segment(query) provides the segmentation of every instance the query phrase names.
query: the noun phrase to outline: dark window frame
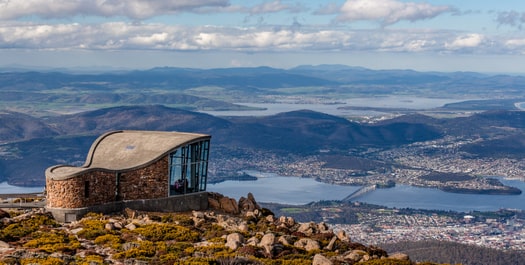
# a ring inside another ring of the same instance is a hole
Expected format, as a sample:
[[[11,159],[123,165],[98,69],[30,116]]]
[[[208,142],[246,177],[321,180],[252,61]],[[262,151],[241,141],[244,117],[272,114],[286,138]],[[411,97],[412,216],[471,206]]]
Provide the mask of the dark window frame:
[[[85,198],[89,198],[90,194],[90,182],[89,180],[85,180],[84,183],[84,196]]]

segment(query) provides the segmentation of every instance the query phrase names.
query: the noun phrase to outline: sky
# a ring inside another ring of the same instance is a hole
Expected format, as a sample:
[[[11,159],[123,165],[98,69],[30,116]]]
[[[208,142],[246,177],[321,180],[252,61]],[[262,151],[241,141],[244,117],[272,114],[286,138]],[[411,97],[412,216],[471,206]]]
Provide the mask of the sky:
[[[0,0],[0,67],[92,68],[143,69],[162,66],[202,68],[246,67],[267,66],[281,68],[289,68],[301,65],[340,64],[378,69],[412,69],[422,71],[471,71],[495,73],[525,73],[525,1],[519,0],[426,0],[325,0],[319,1],[271,0],[267,1],[245,0]]]

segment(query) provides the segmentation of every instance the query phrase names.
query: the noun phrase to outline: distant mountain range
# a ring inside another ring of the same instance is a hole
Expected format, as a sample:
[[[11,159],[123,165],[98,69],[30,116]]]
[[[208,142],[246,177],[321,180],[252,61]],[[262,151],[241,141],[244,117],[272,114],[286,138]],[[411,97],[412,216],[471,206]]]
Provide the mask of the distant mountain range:
[[[232,147],[252,148],[278,152],[301,154],[314,154],[323,149],[344,152],[352,148],[380,147],[384,148],[440,138],[445,135],[503,135],[498,141],[493,140],[465,146],[465,150],[477,155],[487,154],[493,144],[499,145],[506,143],[513,146],[513,150],[519,154],[524,154],[525,141],[516,139],[525,139],[525,112],[515,111],[492,111],[465,117],[450,119],[437,119],[419,115],[407,115],[375,124],[362,124],[349,121],[343,118],[307,110],[290,112],[264,117],[249,117],[221,118],[201,113],[155,105],[147,106],[128,106],[107,108],[75,114],[38,118],[19,113],[5,111],[0,113],[0,138],[4,144],[0,146],[0,179],[18,183],[44,185],[44,170],[51,165],[65,163],[81,164],[93,140],[101,134],[110,130],[130,129],[147,130],[185,131],[211,134],[213,146],[228,145]]]
[[[511,84],[517,89],[525,87],[523,76],[505,75],[491,75],[472,72],[420,72],[412,70],[374,70],[361,67],[356,67],[341,65],[304,65],[289,69],[283,69],[267,67],[249,67],[205,69],[168,67],[159,67],[146,70],[111,71],[96,73],[68,72],[65,68],[58,71],[23,71],[19,69],[4,69],[0,74],[1,87],[28,84],[37,82],[45,85],[41,87],[34,87],[30,90],[50,89],[67,84],[83,85],[87,88],[94,89],[99,85],[107,83],[117,84],[133,84],[137,88],[156,86],[180,89],[202,86],[220,86],[242,88],[262,88],[266,89],[288,87],[311,86],[333,86],[350,84],[357,85],[387,85],[391,86],[400,85],[428,84],[437,83],[457,86],[467,84],[476,84],[483,87],[489,86],[497,88]]]
[[[471,72],[419,72],[411,70],[373,70],[360,67],[353,67],[341,65],[328,65],[308,66],[304,65],[289,69],[281,69],[266,67],[202,69],[163,67],[146,70],[120,71],[97,73],[72,73],[53,71],[24,71],[9,69],[0,72],[0,92],[4,93],[16,90],[26,92],[34,92],[59,88],[107,92],[122,89],[140,90],[154,88],[168,89],[181,91],[192,88],[206,86],[214,86],[254,93],[274,89],[289,87],[314,87],[318,86],[331,87],[342,92],[350,87],[354,89],[364,89],[359,92],[386,93],[401,92],[432,89],[449,94],[494,95],[504,91],[507,97],[513,94],[522,94],[521,90],[525,88],[525,77],[510,75],[490,75]]]

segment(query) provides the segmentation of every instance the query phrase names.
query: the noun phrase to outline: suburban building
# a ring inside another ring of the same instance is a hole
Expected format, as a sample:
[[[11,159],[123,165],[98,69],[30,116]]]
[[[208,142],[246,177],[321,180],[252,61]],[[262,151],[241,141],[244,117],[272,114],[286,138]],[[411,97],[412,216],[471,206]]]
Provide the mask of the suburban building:
[[[90,149],[84,165],[79,167],[64,165],[58,165],[46,169],[46,209],[52,213],[57,220],[67,222],[76,220],[88,212],[114,212],[129,208],[137,210],[160,211],[175,211],[202,210],[208,208],[208,201],[206,188],[210,142],[211,136],[203,134],[173,132],[124,130],[108,132],[95,140]]]

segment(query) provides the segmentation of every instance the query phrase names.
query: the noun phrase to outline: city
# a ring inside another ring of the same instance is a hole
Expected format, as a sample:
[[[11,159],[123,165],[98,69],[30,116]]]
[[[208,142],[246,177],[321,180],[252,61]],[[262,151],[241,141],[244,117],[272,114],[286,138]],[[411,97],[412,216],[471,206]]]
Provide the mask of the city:
[[[383,211],[379,211],[375,214],[363,214],[360,218],[359,224],[334,224],[332,228],[345,230],[354,239],[359,242],[365,242],[372,245],[379,245],[387,243],[395,243],[403,241],[414,241],[441,240],[487,247],[497,249],[525,251],[525,232],[523,229],[525,220],[518,218],[514,215],[512,217],[499,219],[495,218],[484,218],[480,220],[471,215],[455,218],[446,215],[432,214],[428,215],[424,214],[400,214],[387,210]]]
[[[331,168],[326,166],[327,162],[323,158],[330,150],[322,150],[316,155],[301,156],[294,154],[281,154],[274,152],[265,152],[260,150],[237,149],[232,151],[225,146],[219,147],[214,151],[218,153],[213,157],[210,167],[211,181],[219,181],[225,176],[231,176],[248,169],[274,173],[285,176],[313,178],[323,182],[344,185],[359,185],[382,184],[392,180],[397,184],[404,184],[414,186],[440,188],[448,187],[480,192],[491,189],[502,190],[506,188],[499,183],[488,181],[486,177],[494,176],[525,181],[525,159],[513,158],[466,158],[465,154],[455,151],[463,142],[459,139],[448,138],[418,143],[387,150],[367,150],[353,155],[357,157],[363,157],[373,162],[380,161],[379,167],[372,165],[373,169],[367,170],[362,168],[368,166],[347,164],[342,168]],[[465,174],[473,177],[454,181],[439,181],[422,178],[432,172]],[[349,160],[350,164],[355,160]],[[432,152],[427,151],[432,148]]]
[[[525,177],[525,159],[511,158],[466,158],[457,147],[470,141],[447,137],[443,139],[417,143],[407,146],[386,150],[373,149],[361,151],[360,156],[390,162],[382,164],[375,170],[364,171],[360,169],[328,168],[322,157],[331,151],[323,150],[317,155],[303,156],[251,150],[228,150],[224,147],[218,148],[210,166],[211,181],[220,181],[221,176],[236,175],[242,178],[239,172],[248,169],[274,173],[284,176],[310,178],[323,182],[342,185],[361,185],[380,184],[392,180],[397,184],[436,188],[451,187],[478,191],[505,188],[502,184],[489,181],[485,176],[495,176],[524,181]],[[359,212],[357,221],[351,224],[338,223],[338,219],[346,210],[344,206],[339,205],[317,209],[323,215],[321,220],[332,224],[334,230],[343,229],[356,241],[376,245],[406,241],[441,240],[499,249],[516,250],[525,250],[524,213],[522,209],[505,209],[506,215],[492,218],[484,217],[487,213],[472,212],[468,213],[453,213],[428,210],[401,212],[397,209],[382,208],[371,210],[359,206],[359,202],[354,202],[357,207],[350,210]],[[442,182],[425,180],[422,176],[434,171],[449,173],[458,173],[477,176],[467,180]],[[307,205],[301,208],[312,207]]]

